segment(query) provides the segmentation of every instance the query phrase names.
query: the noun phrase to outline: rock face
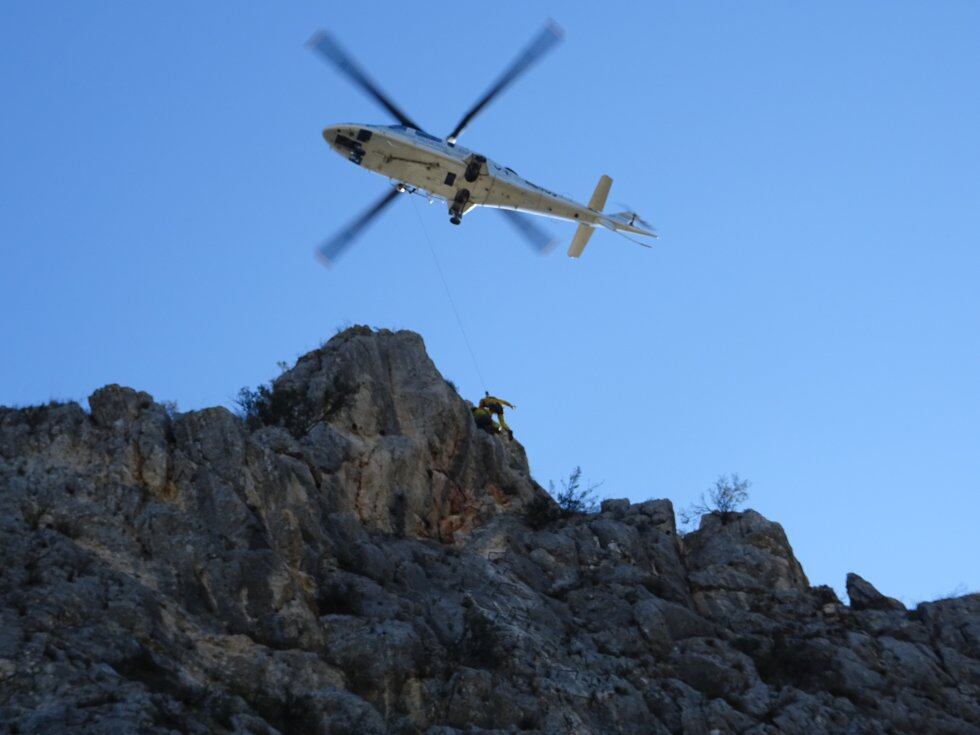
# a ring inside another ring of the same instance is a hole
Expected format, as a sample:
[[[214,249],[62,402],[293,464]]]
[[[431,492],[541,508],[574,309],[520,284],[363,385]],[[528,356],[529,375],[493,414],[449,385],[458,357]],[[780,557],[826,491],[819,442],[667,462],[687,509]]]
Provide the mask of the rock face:
[[[606,501],[599,514],[563,518],[531,477],[520,445],[476,431],[467,406],[433,368],[417,335],[353,328],[303,358],[263,395],[247,421],[220,407],[173,415],[146,394],[111,385],[92,394],[89,413],[76,404],[0,410],[0,732],[23,733],[644,733],[980,733],[980,595],[922,604],[911,613],[855,575],[848,578],[849,608],[829,588],[811,588],[780,526],[753,512],[705,516],[698,531],[678,537],[670,501]]]

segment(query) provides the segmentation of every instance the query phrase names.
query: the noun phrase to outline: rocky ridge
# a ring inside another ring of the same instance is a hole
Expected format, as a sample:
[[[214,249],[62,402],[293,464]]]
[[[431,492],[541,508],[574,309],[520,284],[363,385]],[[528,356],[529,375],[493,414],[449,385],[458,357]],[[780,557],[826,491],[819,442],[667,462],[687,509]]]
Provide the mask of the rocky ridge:
[[[21,733],[657,733],[980,733],[980,594],[922,604],[910,611],[856,575],[848,575],[849,607],[827,587],[811,587],[781,527],[754,512],[705,515],[698,531],[679,537],[670,501],[606,500],[599,514],[564,518],[532,478],[520,444],[476,431],[467,405],[435,370],[417,334],[355,328],[343,332],[280,376],[247,422],[222,407],[172,414],[145,393],[109,385],[89,397],[90,412],[73,403],[0,411],[0,732]]]

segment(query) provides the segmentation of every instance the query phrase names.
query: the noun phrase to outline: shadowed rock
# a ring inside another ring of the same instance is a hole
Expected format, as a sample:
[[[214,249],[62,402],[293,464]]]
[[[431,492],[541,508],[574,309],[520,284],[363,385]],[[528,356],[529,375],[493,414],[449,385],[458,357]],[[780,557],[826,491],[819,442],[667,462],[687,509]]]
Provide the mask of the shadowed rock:
[[[874,586],[855,573],[848,573],[846,580],[846,590],[853,610],[890,610],[902,612],[906,611],[905,606],[899,601],[881,594]]]

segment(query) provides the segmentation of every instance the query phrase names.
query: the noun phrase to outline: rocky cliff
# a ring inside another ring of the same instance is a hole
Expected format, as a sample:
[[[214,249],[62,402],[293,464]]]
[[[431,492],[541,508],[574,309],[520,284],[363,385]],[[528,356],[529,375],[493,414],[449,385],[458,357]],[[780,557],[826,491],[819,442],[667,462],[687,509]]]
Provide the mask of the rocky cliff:
[[[520,444],[476,431],[467,406],[437,372],[417,335],[353,328],[306,356],[261,394],[246,421],[221,407],[176,414],[135,390],[109,385],[90,396],[88,412],[76,403],[0,411],[0,731],[15,733],[598,733],[980,733],[980,595],[936,601],[909,611],[854,574],[848,578],[849,607],[828,588],[810,586],[780,526],[753,512],[703,517],[699,531],[679,537],[670,501],[605,501],[599,514],[562,518],[531,476]]]

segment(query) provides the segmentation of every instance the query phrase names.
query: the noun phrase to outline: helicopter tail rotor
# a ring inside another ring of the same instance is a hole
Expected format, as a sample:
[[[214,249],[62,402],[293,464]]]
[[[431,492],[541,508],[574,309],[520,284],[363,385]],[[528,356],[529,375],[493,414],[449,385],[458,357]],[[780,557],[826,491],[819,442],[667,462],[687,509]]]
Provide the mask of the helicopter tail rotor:
[[[616,213],[600,215],[599,223],[608,229],[621,233],[630,233],[654,239],[660,239],[659,232],[649,223],[640,217],[635,211],[624,211]]]

